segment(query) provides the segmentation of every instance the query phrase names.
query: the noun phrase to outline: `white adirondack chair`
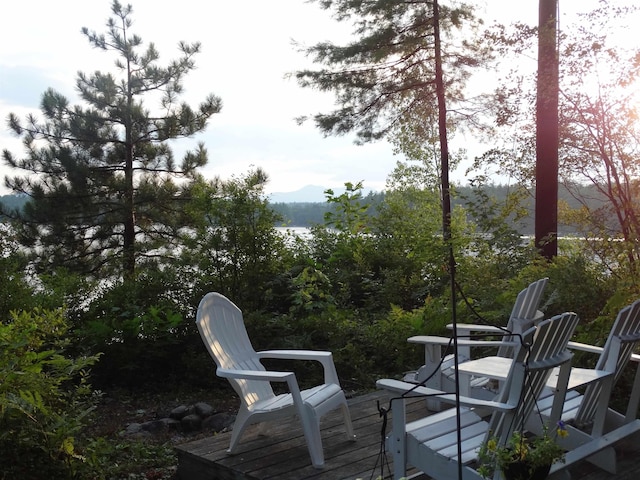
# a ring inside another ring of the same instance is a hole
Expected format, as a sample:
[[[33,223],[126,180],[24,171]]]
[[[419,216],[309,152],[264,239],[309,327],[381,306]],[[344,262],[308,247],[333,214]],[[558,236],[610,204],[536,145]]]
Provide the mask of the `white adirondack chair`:
[[[446,480],[457,478],[461,469],[463,479],[481,479],[481,475],[473,468],[480,446],[492,436],[497,437],[500,444],[505,445],[515,429],[523,426],[533,411],[538,397],[549,378],[554,367],[560,367],[556,405],[558,411],[565,394],[570,368],[571,353],[567,350],[567,344],[578,319],[574,313],[566,313],[541,322],[522,334],[521,339],[531,347],[518,349],[506,379],[496,400],[485,400],[458,395],[461,411],[459,422],[454,408],[430,415],[409,423],[405,419],[404,400],[398,399],[392,400],[392,433],[387,439],[388,449],[393,453],[394,479],[398,480],[406,475],[407,466],[411,465],[435,480]],[[377,382],[377,386],[397,394],[405,394],[411,390],[410,396],[436,394],[437,390],[395,380],[383,379]],[[444,402],[456,404],[456,394],[443,394],[438,397]],[[488,422],[478,411],[486,412],[493,411]],[[461,457],[458,456],[458,440],[460,444]],[[498,471],[495,478],[501,478]]]
[[[341,388],[331,354],[327,352],[302,350],[275,350],[256,352],[252,346],[245,327],[241,310],[233,303],[221,294],[212,292],[205,295],[199,304],[196,323],[207,349],[217,365],[216,375],[228,379],[241,400],[241,404],[233,428],[228,453],[234,453],[244,431],[249,425],[295,415],[299,416],[313,466],[320,469],[325,464],[320,430],[320,419],[328,412],[341,407],[348,438],[355,439],[351,419],[344,392]],[[310,360],[319,361],[324,369],[324,384],[305,390],[300,389],[294,372],[267,371],[261,362],[263,358]],[[270,382],[287,383],[289,393],[275,395]]]
[[[457,324],[456,329],[458,338],[458,364],[472,359],[471,349],[481,347],[496,347],[499,356],[513,358],[514,354],[514,348],[519,348],[519,343],[513,339],[543,319],[543,314],[538,309],[548,278],[545,277],[531,283],[518,294],[507,323],[505,327],[476,324]],[[454,355],[448,355],[443,359],[443,350],[452,345],[451,338],[432,336],[413,336],[407,340],[411,343],[423,344],[425,351],[425,364],[416,371],[405,376],[404,380],[414,383],[418,383],[438,390],[451,391],[455,388],[454,369]],[[496,395],[494,390],[486,388],[489,381],[487,377],[478,376],[471,379],[472,396],[479,398],[490,399]],[[441,403],[436,400],[428,400],[429,409],[436,411],[441,408]],[[483,340],[488,335],[502,335],[502,340]]]
[[[605,441],[600,438],[606,434],[606,443],[612,445],[621,440],[640,431],[640,421],[636,420],[640,395],[640,364],[638,364],[634,383],[626,412],[620,413],[608,407],[611,395],[611,389],[621,376],[625,367],[632,358],[634,350],[640,343],[640,299],[619,311],[603,348],[569,341],[569,349],[600,354],[594,370],[612,373],[603,381],[589,383],[582,393],[576,390],[568,391],[561,418],[568,425],[569,435],[562,441],[569,450],[582,446],[583,451],[592,446],[599,446]],[[590,456],[589,461],[611,473],[616,473],[616,455],[612,447],[607,447]],[[550,415],[553,398],[553,391],[549,388],[543,392],[539,403],[543,419]],[[588,375],[591,369],[573,367],[571,377]],[[540,431],[542,420],[532,417],[528,428]],[[569,454],[567,462],[571,462],[573,456]]]
[[[543,319],[543,313],[538,310],[540,305],[545,288],[548,282],[548,278],[546,277],[533,282],[518,293],[505,328],[501,327],[478,324],[458,324],[456,327],[459,336],[471,336],[481,334],[503,334],[510,331],[513,335],[518,335],[529,329],[534,323]],[[507,345],[501,345],[498,350],[498,356],[513,357],[513,352],[511,346]],[[462,354],[470,358],[470,352],[469,347],[463,347]],[[512,341],[512,336],[508,336],[503,339],[507,341]],[[452,325],[448,325],[448,329],[452,329]]]

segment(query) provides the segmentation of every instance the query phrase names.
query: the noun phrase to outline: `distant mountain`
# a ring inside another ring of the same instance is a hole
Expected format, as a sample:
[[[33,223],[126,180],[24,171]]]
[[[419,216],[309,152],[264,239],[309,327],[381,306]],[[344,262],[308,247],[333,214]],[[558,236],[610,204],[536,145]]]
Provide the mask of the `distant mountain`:
[[[30,198],[26,195],[18,194],[9,194],[0,196],[0,203],[2,203],[5,209],[10,210],[17,209],[21,209],[28,200]]]
[[[268,195],[269,203],[326,203],[325,189],[329,188],[316,185],[307,185],[298,190],[290,192],[275,192]],[[16,206],[21,207],[28,199],[28,197],[19,195],[10,194],[8,195],[0,196],[0,201],[12,208]],[[333,189],[335,195],[342,195],[345,191],[345,187]],[[362,193],[366,195],[367,191]]]
[[[291,192],[275,192],[268,195],[270,203],[324,203],[326,199],[324,192],[327,188],[315,185],[307,185],[298,190]],[[337,195],[344,193],[344,188],[340,189],[334,189],[334,193]]]

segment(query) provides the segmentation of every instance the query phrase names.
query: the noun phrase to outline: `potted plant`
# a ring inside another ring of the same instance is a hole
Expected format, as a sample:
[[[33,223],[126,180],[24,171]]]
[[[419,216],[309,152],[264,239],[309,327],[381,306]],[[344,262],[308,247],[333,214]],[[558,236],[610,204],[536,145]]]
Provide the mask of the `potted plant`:
[[[477,471],[485,478],[492,478],[496,468],[501,470],[506,480],[541,480],[547,477],[552,464],[558,461],[564,461],[565,451],[555,440],[556,436],[552,436],[545,430],[541,436],[528,436],[520,431],[516,431],[505,445],[500,446],[496,437],[491,437],[481,448],[478,455],[480,466]],[[556,431],[557,436],[562,437],[567,436],[567,430],[561,421]]]

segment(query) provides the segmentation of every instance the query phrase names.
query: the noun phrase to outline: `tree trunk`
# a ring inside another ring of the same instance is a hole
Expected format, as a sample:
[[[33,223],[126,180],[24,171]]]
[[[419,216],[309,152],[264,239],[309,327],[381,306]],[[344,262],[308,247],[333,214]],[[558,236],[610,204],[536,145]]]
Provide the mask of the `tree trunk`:
[[[434,0],[434,51],[436,92],[438,107],[438,127],[440,148],[441,168],[442,205],[443,215],[443,236],[447,246],[451,295],[451,312],[453,328],[454,368],[456,408],[456,420],[458,429],[457,446],[458,459],[462,457],[462,440],[460,436],[461,426],[461,415],[459,398],[460,394],[459,384],[458,361],[457,320],[456,305],[456,264],[453,250],[451,226],[451,205],[449,171],[449,155],[447,129],[447,115],[444,77],[442,65],[442,58],[440,32],[440,20],[438,0]],[[458,461],[458,479],[462,480],[462,463]]]
[[[557,45],[557,14],[558,0],[539,0],[538,74],[537,81],[536,125],[536,161],[535,226],[535,246],[545,258],[551,259],[557,255],[558,206],[558,149],[559,143],[558,120],[559,64]]]
[[[129,56],[127,56],[127,109],[125,115],[125,161],[124,212],[123,253],[123,275],[126,280],[133,280],[135,273],[135,262],[136,258],[135,247],[135,214],[134,191],[134,156],[132,111],[133,105],[132,78],[131,64]]]

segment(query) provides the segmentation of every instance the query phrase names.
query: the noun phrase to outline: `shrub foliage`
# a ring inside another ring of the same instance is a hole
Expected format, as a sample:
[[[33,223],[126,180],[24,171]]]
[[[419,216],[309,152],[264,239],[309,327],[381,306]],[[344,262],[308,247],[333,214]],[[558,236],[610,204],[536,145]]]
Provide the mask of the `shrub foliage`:
[[[78,436],[94,406],[95,397],[88,382],[88,368],[97,361],[97,356],[73,358],[64,353],[68,344],[67,326],[62,310],[50,311],[36,309],[31,312],[14,313],[8,321],[0,323],[0,462],[3,478],[9,479],[54,478],[72,478],[83,460]]]

